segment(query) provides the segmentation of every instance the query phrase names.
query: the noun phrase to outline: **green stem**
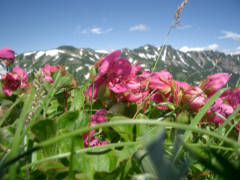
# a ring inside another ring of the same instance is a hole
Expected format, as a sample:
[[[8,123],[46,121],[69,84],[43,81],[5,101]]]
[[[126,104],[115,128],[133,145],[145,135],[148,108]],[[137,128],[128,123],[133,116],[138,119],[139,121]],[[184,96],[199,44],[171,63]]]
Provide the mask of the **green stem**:
[[[18,98],[7,111],[4,115],[0,120],[0,128],[2,125],[10,114],[17,104],[23,100],[23,97],[19,98]]]
[[[25,95],[26,98],[25,99],[23,108],[21,113],[19,119],[17,119],[17,127],[13,141],[12,148],[11,147],[11,152],[8,159],[10,159],[14,157],[18,154],[19,146],[22,141],[20,134],[21,134],[24,126],[26,117],[29,111],[31,110],[32,104],[33,99],[35,94],[35,90],[33,88],[30,93]],[[16,168],[17,170],[16,164],[12,164],[14,165],[11,165],[9,173],[10,175],[10,180],[15,180],[16,176]]]
[[[113,143],[102,146],[100,146],[90,147],[78,150],[75,151],[75,154],[78,154],[90,152],[95,152],[104,149],[113,149],[118,147],[127,146],[131,146],[138,145],[142,143],[141,141],[137,141],[135,142],[127,142],[117,143]],[[62,158],[69,157],[71,154],[71,152],[66,152],[68,153],[64,153],[57,155],[48,157],[44,159],[42,159],[38,161],[33,162],[30,164],[26,165],[22,167],[22,170],[25,170],[26,168],[30,168],[31,166],[43,163],[50,160],[60,159]]]
[[[126,118],[122,118],[124,119],[116,122],[111,122],[98,124],[94,126],[82,128],[65,134],[61,136],[55,137],[45,141],[39,144],[40,147],[44,147],[60,141],[66,138],[68,138],[83,134],[85,132],[95,129],[110,127],[117,126],[126,125],[139,124],[154,125],[162,127],[170,127],[178,129],[186,130],[202,134],[208,135],[223,141],[230,144],[232,147],[236,148],[237,152],[240,146],[237,142],[231,139],[224,136],[222,136],[214,132],[202,129],[184,124],[169,122],[160,121],[154,120],[140,120],[142,119],[134,120],[130,120],[132,121],[128,120],[130,119],[124,120]]]

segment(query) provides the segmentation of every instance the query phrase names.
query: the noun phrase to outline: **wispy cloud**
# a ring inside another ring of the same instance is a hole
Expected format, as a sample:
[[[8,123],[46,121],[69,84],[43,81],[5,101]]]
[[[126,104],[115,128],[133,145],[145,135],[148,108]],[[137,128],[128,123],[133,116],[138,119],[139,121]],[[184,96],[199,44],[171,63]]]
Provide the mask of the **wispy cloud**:
[[[104,29],[99,27],[87,28],[82,28],[81,26],[77,26],[75,33],[76,31],[76,33],[85,34],[91,34],[98,35],[108,33],[112,31],[113,30],[112,28]]]
[[[221,31],[222,35],[223,33],[224,35],[219,37],[219,39],[232,39],[236,41],[240,41],[240,34],[229,31]]]
[[[184,46],[178,50],[185,52],[192,51],[198,51],[211,50],[216,51],[220,49],[219,45],[217,44],[211,44],[205,47],[192,47]]]
[[[91,30],[90,28],[90,33],[95,34],[102,34],[107,33],[112,31],[112,28],[107,29],[97,28],[92,28]]]
[[[148,26],[142,24],[138,24],[140,25],[133,26],[129,28],[130,33],[131,32],[136,31],[146,31],[150,29]]]

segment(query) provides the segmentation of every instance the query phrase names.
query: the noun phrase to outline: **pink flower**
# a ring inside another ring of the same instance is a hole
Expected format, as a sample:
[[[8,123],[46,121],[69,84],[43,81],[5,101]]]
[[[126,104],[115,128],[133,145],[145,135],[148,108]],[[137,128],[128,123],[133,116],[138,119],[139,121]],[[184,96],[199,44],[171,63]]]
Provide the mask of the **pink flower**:
[[[202,82],[200,86],[203,91],[209,96],[213,95],[215,93],[227,83],[230,78],[230,75],[227,73],[215,73],[217,74],[213,74],[209,76],[208,76],[206,80]]]
[[[44,68],[41,68],[42,71],[45,77],[45,80],[51,84],[52,82],[53,84],[53,80],[51,76],[52,74],[53,73],[55,72],[59,69],[61,68],[58,66],[52,66],[48,64],[45,64]]]
[[[141,71],[142,68],[141,67],[139,64],[134,65],[136,66],[132,66],[130,76],[132,78],[134,78],[137,73]]]
[[[224,103],[222,98],[218,98],[215,102],[213,106],[208,110],[207,115],[208,122],[210,122],[218,124],[222,124],[224,123],[224,119],[219,116],[220,115],[215,114],[216,112],[220,114],[224,117],[228,117],[228,115],[232,113],[234,111],[232,107],[232,106],[229,105]]]
[[[129,78],[131,71],[132,66],[131,65],[129,61],[125,58],[121,58],[119,59],[113,63],[111,68],[107,74],[107,86],[115,93],[122,93],[127,91],[127,87],[126,80]]]
[[[125,98],[127,101],[134,102],[138,104],[142,103],[149,94],[149,92],[150,91],[146,90],[146,82],[140,81],[140,78],[136,78],[131,80],[127,83],[128,88],[128,92],[126,93]]]
[[[118,94],[126,92],[128,88],[127,85],[126,81],[130,76],[132,69],[132,67],[129,61],[125,58],[120,58],[121,50],[116,50],[108,55],[104,58],[102,58],[97,62],[96,67],[98,67],[98,74],[94,83],[94,91],[93,96],[92,93],[93,84],[91,84],[87,91],[86,90],[85,95],[89,97],[91,100],[92,95],[93,97],[93,98],[97,98],[98,94],[98,89],[99,89],[101,85],[105,85],[113,92]]]
[[[90,147],[94,146],[98,146],[108,144],[108,141],[101,141],[96,138],[94,138],[95,130],[91,130],[90,133],[90,145],[89,142],[89,134],[88,132],[83,134],[84,143],[84,147],[86,147],[90,146]],[[95,113],[95,114],[91,116],[91,126],[93,126],[100,123],[104,123],[107,122],[107,121],[105,117],[107,112],[105,109],[101,109],[99,110]]]
[[[28,79],[27,72],[24,70],[17,66],[16,65],[13,69],[12,73],[13,73],[17,74],[21,82],[21,84],[19,88],[26,88],[28,84]]]
[[[226,99],[227,99],[230,105],[235,109],[240,105],[240,87],[233,89],[229,94]]]
[[[11,96],[13,91],[17,90],[19,88],[23,89],[27,87],[28,85],[28,77],[26,71],[17,66],[15,67],[14,67],[13,71],[9,73],[2,75],[3,86],[2,87],[3,92],[8,96]]]
[[[185,92],[188,88],[192,87],[186,82],[182,82],[175,80],[175,83],[177,87],[182,88]]]
[[[100,123],[104,123],[107,122],[106,118],[105,118],[107,111],[105,109],[101,109],[97,111],[96,114],[92,115],[91,118],[91,126],[93,126]]]
[[[93,84],[88,87],[88,88],[84,93],[85,96],[89,98],[90,101],[93,96],[93,99],[96,99],[98,95],[98,89],[99,89],[101,85],[103,85],[106,80],[106,79],[103,78],[105,77],[102,77],[98,79],[94,82],[94,85]],[[93,88],[94,87],[94,90]]]
[[[121,50],[117,50],[107,55],[105,58],[101,59],[101,63],[100,61],[101,64],[99,68],[98,69],[99,73],[98,71],[98,76],[102,76],[106,74],[108,71],[108,70],[112,68],[112,64],[119,59],[120,53],[121,55]]]
[[[18,90],[16,89],[20,88],[21,82],[17,74],[9,73],[5,73],[7,74],[2,75],[2,79],[4,84],[2,87],[3,92],[8,96],[11,96],[13,91]]]
[[[132,71],[128,81],[127,82],[128,91],[124,93],[124,99],[128,100],[126,101],[134,102],[138,104],[145,102],[148,100],[147,97],[149,94],[149,88],[146,89],[148,83],[151,75],[151,72],[149,71],[145,71],[140,74],[136,75],[136,72],[141,69],[137,66],[132,67]],[[133,70],[134,69],[136,70]]]
[[[175,80],[173,84],[172,91],[172,102],[173,102],[177,105],[181,104],[182,97],[184,93],[184,91],[185,91],[190,88],[192,87],[187,83],[186,82],[182,82]]]
[[[198,87],[190,87],[192,88],[188,88],[185,92],[184,90],[184,94],[182,98],[182,102],[188,104],[188,106],[190,109],[197,110],[201,108],[205,103],[206,101],[205,96],[202,90]]]
[[[149,85],[151,89],[160,91],[160,92],[164,94],[168,94],[171,90],[172,86],[172,75],[168,72],[165,70],[161,70],[163,71],[153,73],[151,78],[150,83]]]
[[[154,93],[151,97],[150,100],[155,102],[157,104],[157,108],[160,109],[164,110],[168,109],[168,107],[164,105],[163,105],[160,103],[168,102],[170,101],[169,94],[165,95],[166,94],[161,94],[158,92]]]

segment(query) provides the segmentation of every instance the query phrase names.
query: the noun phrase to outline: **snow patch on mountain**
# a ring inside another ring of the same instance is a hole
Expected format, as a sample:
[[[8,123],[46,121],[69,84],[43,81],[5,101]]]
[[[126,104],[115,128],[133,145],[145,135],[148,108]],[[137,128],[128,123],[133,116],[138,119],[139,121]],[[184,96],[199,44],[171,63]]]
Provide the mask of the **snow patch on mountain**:
[[[35,59],[37,59],[44,55],[46,53],[44,51],[40,51],[36,53],[38,54],[35,55]]]
[[[96,59],[99,59],[99,55],[95,54],[97,55],[95,55]]]
[[[146,54],[146,55],[149,59],[153,59],[157,56],[156,55]]]
[[[89,79],[90,73],[86,73],[88,74],[84,75],[85,79]]]
[[[144,48],[146,51],[150,48],[148,46],[144,46]]]
[[[166,59],[167,48],[165,47],[163,56],[162,57],[162,61],[165,61]]]
[[[91,57],[90,58],[89,57],[90,61],[95,62],[95,59]]]
[[[35,53],[36,53],[36,51],[33,51],[29,52],[22,54],[25,56],[29,56]]]
[[[78,68],[77,67],[75,71],[77,72],[83,69],[82,65],[81,67],[80,65]]]
[[[64,51],[63,50],[55,49],[51,49],[53,50],[48,50],[45,52],[46,56],[56,56],[60,53],[64,53]]]
[[[189,66],[184,60],[181,54],[177,51],[177,54],[182,62],[184,64],[188,66]]]
[[[106,50],[95,50],[95,52],[104,54],[108,54],[109,52]]]
[[[142,58],[146,58],[145,54],[143,53],[139,53],[138,56],[140,56]]]
[[[81,48],[79,53],[81,57],[83,54],[83,49],[82,50]]]

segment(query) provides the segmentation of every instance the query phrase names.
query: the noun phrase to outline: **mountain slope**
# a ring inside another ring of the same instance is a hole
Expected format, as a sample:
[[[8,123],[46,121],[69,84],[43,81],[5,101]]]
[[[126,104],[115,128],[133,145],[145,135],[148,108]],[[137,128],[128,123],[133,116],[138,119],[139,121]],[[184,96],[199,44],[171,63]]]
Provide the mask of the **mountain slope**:
[[[128,49],[122,49],[122,56],[128,58],[133,65],[139,63],[143,69],[148,70],[152,69],[157,58],[159,60],[156,67],[156,70],[166,69],[173,74],[174,78],[183,81],[187,81],[191,83],[197,82],[205,78],[210,74],[220,72],[226,72],[232,74],[230,85],[233,86],[237,81],[240,76],[240,55],[227,55],[223,53],[215,51],[193,51],[184,53],[184,52],[174,49],[170,46],[164,46],[160,57],[158,57],[160,49],[161,48],[150,45],[145,45],[143,46],[132,50]],[[37,51],[20,54],[16,57],[16,64],[25,69],[30,73],[39,68],[44,66],[44,64],[59,65],[64,65],[67,71],[69,72],[81,82],[88,79],[90,69],[101,56],[106,56],[108,51],[100,50],[95,50],[87,48],[77,48],[70,46],[60,46],[59,48],[43,51]]]

